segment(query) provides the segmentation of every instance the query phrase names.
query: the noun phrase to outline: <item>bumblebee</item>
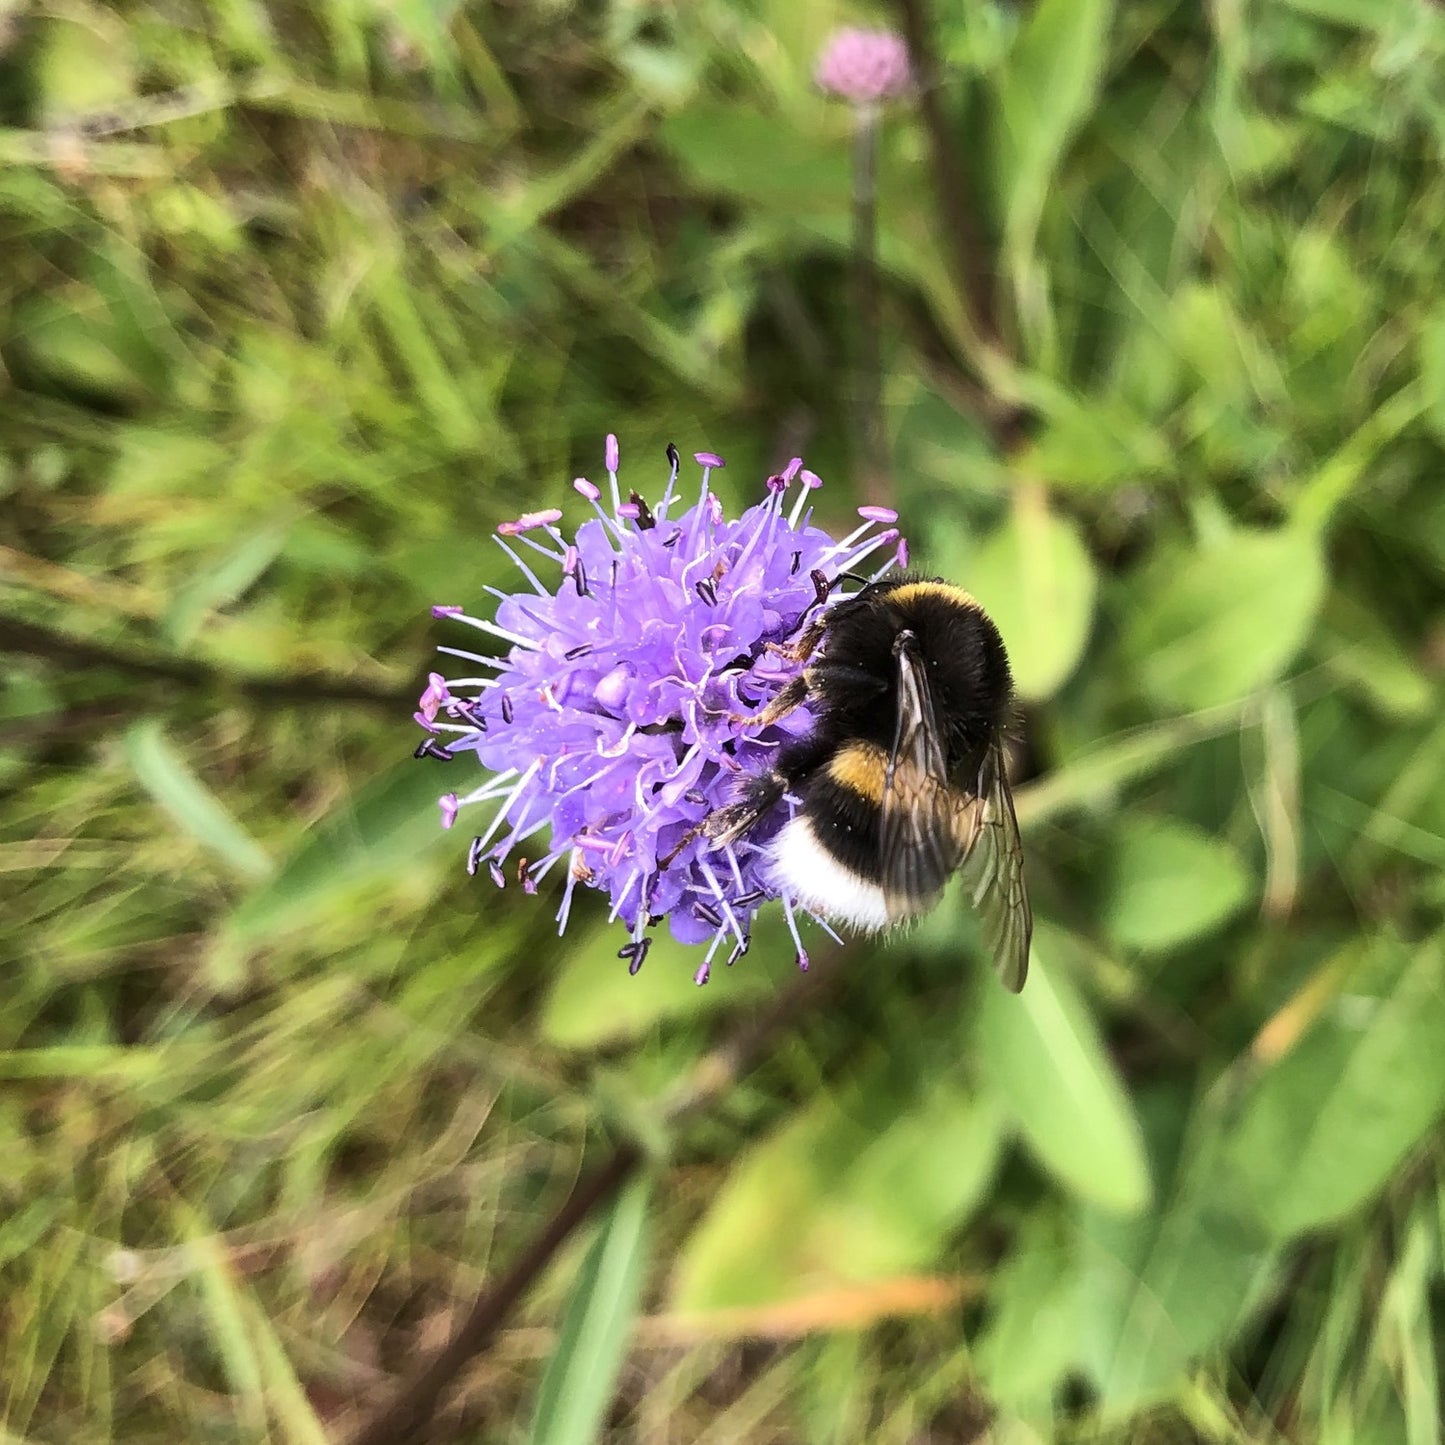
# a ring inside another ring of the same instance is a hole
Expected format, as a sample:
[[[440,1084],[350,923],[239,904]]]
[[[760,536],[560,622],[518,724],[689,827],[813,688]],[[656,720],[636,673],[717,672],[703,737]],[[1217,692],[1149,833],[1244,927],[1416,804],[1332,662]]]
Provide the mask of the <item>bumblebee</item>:
[[[1032,927],[1017,820],[1005,766],[1003,742],[1014,689],[1004,644],[994,623],[970,594],[944,581],[907,573],[872,583],[828,607],[791,642],[773,649],[805,667],[750,723],[766,727],[806,701],[817,720],[809,734],[783,743],[773,770],[747,779],[739,798],[705,819],[701,830],[719,845],[740,838],[791,794],[800,803],[768,847],[770,881],[811,911],[865,932],[877,932],[917,917],[935,907],[951,875],[961,867],[1003,984],[1016,992],[1025,980]]]

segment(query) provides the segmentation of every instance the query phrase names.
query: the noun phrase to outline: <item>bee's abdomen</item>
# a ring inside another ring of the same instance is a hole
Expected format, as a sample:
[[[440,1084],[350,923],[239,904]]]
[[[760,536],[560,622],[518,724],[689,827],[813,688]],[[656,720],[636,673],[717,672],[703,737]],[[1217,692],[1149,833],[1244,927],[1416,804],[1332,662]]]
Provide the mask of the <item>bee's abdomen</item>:
[[[877,883],[880,846],[880,808],[886,772],[887,757],[882,748],[867,742],[853,742],[843,745],[807,785],[803,810],[821,847],[850,872]]]
[[[777,881],[810,912],[840,920],[857,930],[874,931],[893,923],[886,905],[879,870],[880,838],[880,807],[887,760],[886,751],[872,743],[856,742],[847,744],[811,776],[803,790],[803,807],[782,829],[773,846],[772,873]]]

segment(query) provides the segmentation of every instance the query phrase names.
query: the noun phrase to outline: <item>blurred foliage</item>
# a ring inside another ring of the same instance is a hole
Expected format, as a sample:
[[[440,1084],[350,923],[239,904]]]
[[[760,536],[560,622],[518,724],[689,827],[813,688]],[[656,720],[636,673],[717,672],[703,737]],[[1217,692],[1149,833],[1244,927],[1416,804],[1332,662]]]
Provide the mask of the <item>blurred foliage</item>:
[[[849,117],[811,89],[812,56],[834,23],[889,17],[785,0],[97,4],[0,5],[0,497],[0,773],[5,793],[0,902],[0,1419],[16,1441],[328,1440],[418,1358],[563,1195],[597,1129],[636,1129],[721,1028],[787,984],[783,929],[701,991],[677,948],[629,980],[596,908],[554,943],[549,899],[479,889],[434,813],[444,765],[410,760],[409,710],[435,639],[428,603],[476,601],[506,561],[485,540],[498,519],[561,500],[616,430],[630,483],[663,478],[665,443],[721,449],[739,497],[801,449],[847,516]],[[999,338],[954,286],[922,129],[908,105],[885,118],[880,196],[886,400],[895,496],[919,558],[980,594],[1016,652],[1028,740],[1018,794],[1039,928],[1034,975],[1018,1000],[989,980],[958,901],[898,942],[831,953],[828,998],[711,1114],[658,1141],[659,1163],[554,1270],[464,1392],[462,1438],[643,1441],[1274,1440],[1439,1445],[1445,1069],[1445,486],[1445,12],[1424,0],[969,0],[940,8],[941,100],[998,261]],[[979,398],[1021,409],[1026,441],[1004,455]]]

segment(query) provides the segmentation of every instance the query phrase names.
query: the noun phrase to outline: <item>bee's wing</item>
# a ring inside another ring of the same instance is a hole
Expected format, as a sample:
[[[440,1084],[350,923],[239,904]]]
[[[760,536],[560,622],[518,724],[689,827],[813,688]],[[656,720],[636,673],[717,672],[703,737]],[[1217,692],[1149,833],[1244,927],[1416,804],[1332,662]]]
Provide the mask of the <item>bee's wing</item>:
[[[886,768],[881,803],[879,863],[885,902],[890,917],[897,921],[914,915],[936,895],[956,869],[964,853],[955,800],[948,786],[946,753],[939,731],[924,664],[913,648],[905,646],[898,650],[897,709],[894,741]]]
[[[1021,839],[1001,745],[996,739],[989,749],[979,773],[976,797],[971,803],[971,836],[965,841],[963,873],[1003,985],[1016,992],[1022,988],[1027,972],[1033,918],[1024,879]]]

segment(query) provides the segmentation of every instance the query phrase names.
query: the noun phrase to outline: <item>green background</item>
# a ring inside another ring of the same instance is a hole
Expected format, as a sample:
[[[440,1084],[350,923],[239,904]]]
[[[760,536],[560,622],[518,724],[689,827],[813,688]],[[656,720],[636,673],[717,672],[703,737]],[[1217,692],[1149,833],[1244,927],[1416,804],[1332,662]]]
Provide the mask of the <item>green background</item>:
[[[11,1441],[338,1441],[446,1331],[611,1144],[640,1135],[656,1163],[562,1253],[463,1387],[442,1439],[561,1441],[1441,1441],[1445,855],[1445,12],[1423,0],[938,0],[939,104],[995,278],[996,334],[959,286],[915,101],[889,107],[881,131],[879,250],[888,477],[865,482],[851,443],[850,111],[813,88],[813,58],[834,24],[897,17],[793,0],[473,3],[259,0],[0,5],[0,788],[0,1415]],[[624,483],[657,494],[667,445],[721,451],[734,506],[794,451],[825,477],[825,521],[868,501],[897,505],[919,561],[970,588],[996,615],[1016,661],[1027,743],[1017,795],[1038,925],[1031,982],[1017,999],[995,985],[958,898],[899,941],[814,951],[821,983],[747,1076],[675,1129],[661,1109],[700,1057],[793,983],[782,918],[764,918],[751,954],[695,990],[696,954],[660,944],[632,980],[594,897],[555,940],[554,901],[468,879],[463,836],[439,832],[434,799],[471,765],[412,761],[412,706],[443,630],[427,611],[509,583],[491,529],[598,474],[606,431],[621,438]]]

